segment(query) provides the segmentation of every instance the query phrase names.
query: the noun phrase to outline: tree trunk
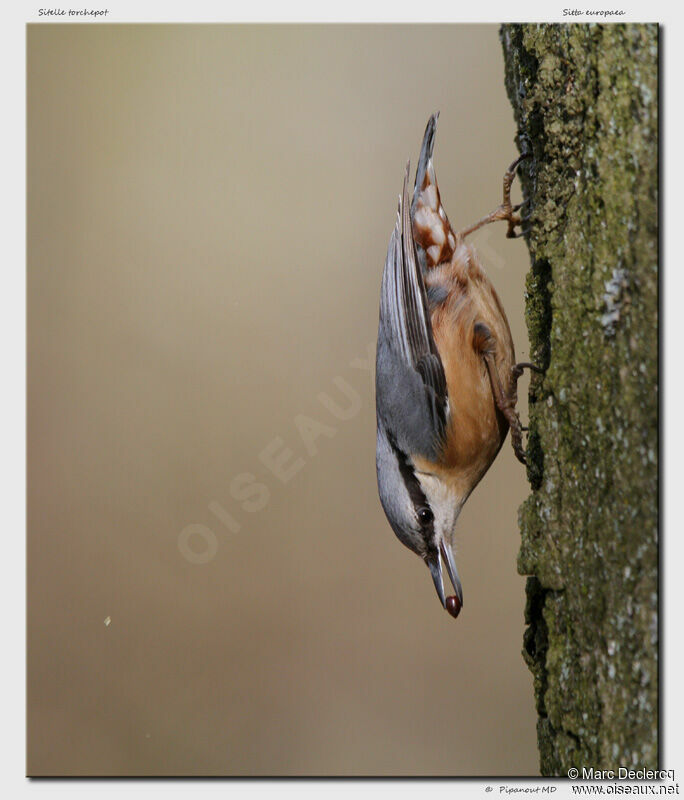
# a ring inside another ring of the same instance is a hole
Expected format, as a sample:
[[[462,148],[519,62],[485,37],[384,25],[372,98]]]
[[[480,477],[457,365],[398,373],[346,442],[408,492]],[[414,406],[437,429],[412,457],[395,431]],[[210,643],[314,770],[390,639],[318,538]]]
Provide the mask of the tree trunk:
[[[533,265],[527,279],[527,317],[532,359],[545,370],[530,385],[529,479],[533,492],[520,509],[521,545],[518,570],[528,577],[524,656],[534,676],[541,772],[545,775],[566,775],[570,767],[619,768],[657,768],[658,756],[658,315],[657,159],[658,155],[658,29],[656,25],[516,25],[502,25],[506,86],[518,126],[518,146],[532,155],[521,166],[521,182],[532,213],[527,240]]]

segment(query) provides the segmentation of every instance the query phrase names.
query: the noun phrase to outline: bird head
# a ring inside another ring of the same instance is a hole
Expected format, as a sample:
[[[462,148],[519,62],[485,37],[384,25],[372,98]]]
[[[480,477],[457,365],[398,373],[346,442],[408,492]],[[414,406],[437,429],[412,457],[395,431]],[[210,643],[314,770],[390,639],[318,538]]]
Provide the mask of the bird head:
[[[378,431],[376,461],[380,500],[388,520],[398,539],[407,547],[423,559],[429,570],[442,606],[453,616],[457,616],[463,605],[463,591],[453,552],[452,540],[456,522],[465,499],[453,484],[441,477],[438,471],[427,468],[422,459],[415,459],[401,450],[391,432],[381,426]],[[444,586],[445,570],[456,594],[447,598]]]

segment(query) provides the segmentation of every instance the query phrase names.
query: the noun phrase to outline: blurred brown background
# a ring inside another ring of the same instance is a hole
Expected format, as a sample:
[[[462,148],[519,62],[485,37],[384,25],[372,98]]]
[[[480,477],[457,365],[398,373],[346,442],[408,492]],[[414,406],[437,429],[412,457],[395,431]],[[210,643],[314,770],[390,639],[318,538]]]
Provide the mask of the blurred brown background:
[[[28,26],[28,297],[29,303],[28,774],[528,775],[537,773],[532,680],[521,658],[525,580],[516,574],[517,508],[527,492],[524,472],[507,445],[461,514],[457,540],[466,607],[456,622],[440,608],[427,568],[394,538],[377,499],[374,465],[375,421],[371,371],[362,368],[376,333],[380,277],[407,157],[415,163],[428,113],[441,109],[435,162],[444,204],[456,228],[472,222],[499,203],[503,170],[515,156],[513,116],[504,93],[502,59],[496,26]],[[523,241],[507,241],[501,224],[474,237],[509,315],[519,357],[528,355],[522,298],[528,261]],[[303,415],[327,427],[308,450],[298,430]],[[295,474],[284,484],[264,465],[265,448]],[[331,413],[320,393],[350,410],[343,420]]]

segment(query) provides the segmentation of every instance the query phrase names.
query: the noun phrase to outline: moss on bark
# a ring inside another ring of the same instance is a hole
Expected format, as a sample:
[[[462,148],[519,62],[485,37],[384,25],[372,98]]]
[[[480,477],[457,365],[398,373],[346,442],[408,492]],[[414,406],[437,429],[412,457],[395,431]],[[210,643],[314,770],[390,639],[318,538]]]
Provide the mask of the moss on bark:
[[[527,317],[532,357],[546,372],[531,379],[528,477],[533,491],[520,510],[521,543],[518,570],[528,576],[524,655],[534,677],[541,770],[544,775],[566,775],[569,768],[657,767],[658,755],[658,562],[657,539],[658,489],[658,303],[657,164],[658,28],[654,25],[502,25],[506,85],[518,125],[518,147],[531,153],[520,173],[532,215],[528,240],[532,264],[527,280]]]

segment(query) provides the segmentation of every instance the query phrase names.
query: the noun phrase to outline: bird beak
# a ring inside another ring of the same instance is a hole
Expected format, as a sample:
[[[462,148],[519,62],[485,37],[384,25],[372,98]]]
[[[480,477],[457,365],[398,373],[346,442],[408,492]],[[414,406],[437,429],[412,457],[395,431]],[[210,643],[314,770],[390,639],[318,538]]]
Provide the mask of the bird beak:
[[[442,564],[439,551],[436,551],[431,555],[424,558],[430,570],[438,596],[443,607],[446,608],[446,600],[443,583],[442,568]]]
[[[442,540],[438,550],[424,559],[430,570],[438,596],[442,605],[453,616],[458,616],[463,605],[463,595],[461,581],[456,566],[451,546]],[[445,563],[449,577],[456,593],[456,598],[452,597],[446,598],[443,582],[442,559]]]
[[[440,552],[446,564],[448,574],[457,596],[461,607],[463,606],[463,594],[461,582],[455,562],[451,546],[442,540],[440,544]]]

